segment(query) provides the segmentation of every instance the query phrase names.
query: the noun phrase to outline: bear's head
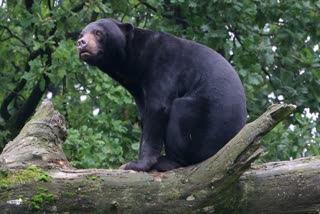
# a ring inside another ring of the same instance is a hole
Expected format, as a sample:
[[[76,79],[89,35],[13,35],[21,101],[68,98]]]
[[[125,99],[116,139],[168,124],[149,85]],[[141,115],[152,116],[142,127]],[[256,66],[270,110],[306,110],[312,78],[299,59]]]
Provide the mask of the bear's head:
[[[133,30],[133,26],[128,23],[122,23],[117,21],[113,19],[102,19],[91,23],[84,28],[80,34],[77,43],[78,52],[80,60],[81,60],[91,65],[97,66],[103,70],[113,68],[119,66],[125,62],[126,58],[126,47],[128,39],[132,38]]]

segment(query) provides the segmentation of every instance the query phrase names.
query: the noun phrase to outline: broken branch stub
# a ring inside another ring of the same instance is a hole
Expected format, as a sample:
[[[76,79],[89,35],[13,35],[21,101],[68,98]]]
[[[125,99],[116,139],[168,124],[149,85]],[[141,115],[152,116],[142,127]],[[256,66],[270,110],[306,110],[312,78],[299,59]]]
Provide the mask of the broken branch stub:
[[[42,168],[49,168],[53,166],[65,167],[70,165],[69,164],[66,157],[62,149],[62,145],[67,137],[65,122],[63,117],[59,112],[54,110],[52,103],[49,101],[43,101],[40,107],[39,107],[34,115],[21,131],[17,137],[6,145],[0,157],[0,164],[11,170],[19,168],[26,168],[31,165],[36,165]]]

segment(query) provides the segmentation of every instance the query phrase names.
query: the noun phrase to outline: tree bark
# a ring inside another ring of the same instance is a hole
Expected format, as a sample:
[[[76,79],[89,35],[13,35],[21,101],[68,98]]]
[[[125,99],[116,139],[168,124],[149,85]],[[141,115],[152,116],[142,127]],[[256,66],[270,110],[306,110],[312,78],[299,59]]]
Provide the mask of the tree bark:
[[[273,213],[318,213],[320,208],[319,170],[320,158],[314,157],[295,160],[257,165],[251,165],[264,151],[260,148],[260,138],[294,110],[295,106],[286,104],[272,105],[266,112],[253,122],[248,124],[224,147],[216,154],[207,160],[199,164],[162,173],[158,172],[147,173],[124,170],[93,169],[83,170],[75,169],[70,166],[62,150],[62,145],[66,137],[66,130],[63,117],[53,109],[51,102],[45,101],[15,139],[7,145],[0,156],[0,209],[6,213],[25,213],[37,211],[46,212],[93,213]]]

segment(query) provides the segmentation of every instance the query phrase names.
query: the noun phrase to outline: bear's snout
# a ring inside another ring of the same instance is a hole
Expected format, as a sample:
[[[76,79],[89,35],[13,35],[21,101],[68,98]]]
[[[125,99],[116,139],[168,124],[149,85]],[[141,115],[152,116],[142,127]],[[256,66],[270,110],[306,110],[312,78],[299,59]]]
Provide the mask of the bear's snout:
[[[81,38],[77,41],[77,45],[78,49],[82,49],[83,48],[88,44],[88,40],[85,38]]]

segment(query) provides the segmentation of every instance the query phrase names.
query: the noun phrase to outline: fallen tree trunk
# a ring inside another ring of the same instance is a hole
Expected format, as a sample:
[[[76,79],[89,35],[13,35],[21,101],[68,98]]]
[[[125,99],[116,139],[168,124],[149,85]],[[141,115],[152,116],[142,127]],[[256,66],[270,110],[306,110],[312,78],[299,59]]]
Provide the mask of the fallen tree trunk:
[[[52,212],[91,213],[235,213],[318,213],[320,206],[318,169],[319,157],[308,158],[287,162],[281,162],[256,165],[250,168],[252,162],[264,152],[260,148],[260,138],[294,110],[296,106],[281,104],[272,106],[254,122],[248,124],[223,148],[215,155],[200,164],[163,173],[155,172],[148,173],[120,170],[91,169],[85,170],[77,170],[70,166],[62,150],[62,144],[66,137],[66,130],[63,117],[55,110],[49,101],[45,101],[14,141],[8,143],[0,157],[0,210],[10,213],[24,213],[37,211]]]

